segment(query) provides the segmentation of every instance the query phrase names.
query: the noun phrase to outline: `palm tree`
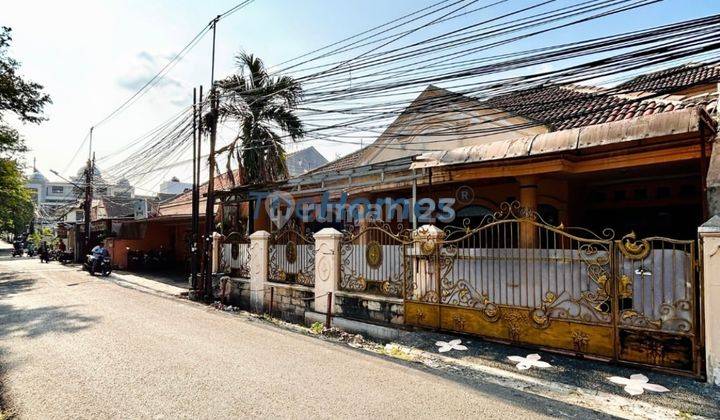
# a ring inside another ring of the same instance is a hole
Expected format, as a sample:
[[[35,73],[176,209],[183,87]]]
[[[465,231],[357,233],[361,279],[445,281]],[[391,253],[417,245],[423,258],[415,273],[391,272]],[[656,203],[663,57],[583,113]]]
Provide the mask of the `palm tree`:
[[[242,169],[244,183],[250,184],[276,181],[286,179],[288,175],[283,144],[283,134],[294,141],[304,136],[303,124],[294,111],[303,94],[300,84],[290,76],[270,76],[261,59],[249,54],[242,52],[236,58],[239,72],[217,83],[221,100],[218,108],[220,121],[233,121],[239,124],[237,136],[230,144],[218,150],[218,153],[226,152],[228,156],[227,167],[232,183],[235,183],[231,168],[231,160],[237,160]]]

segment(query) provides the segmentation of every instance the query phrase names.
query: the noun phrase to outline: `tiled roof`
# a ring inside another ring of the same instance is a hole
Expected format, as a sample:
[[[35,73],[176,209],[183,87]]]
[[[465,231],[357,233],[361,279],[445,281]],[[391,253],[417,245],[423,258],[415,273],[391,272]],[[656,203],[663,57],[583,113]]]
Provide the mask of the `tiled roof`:
[[[667,93],[675,91],[679,91],[690,87],[702,84],[715,82],[720,80],[720,67],[714,65],[693,63],[639,76],[619,85],[618,88],[628,92],[662,92]]]
[[[306,173],[309,174],[313,174],[337,171],[339,171],[355,167],[358,163],[363,153],[368,147],[364,147],[348,154],[317,168]]]
[[[490,99],[486,103],[493,107],[509,111],[515,114],[549,126],[554,130],[561,130],[621,120],[646,115],[671,111],[697,105],[693,102],[665,101],[659,99],[639,100],[606,93],[601,90],[594,90],[568,86],[548,85],[503,95]]]
[[[565,86],[550,84],[494,97],[482,103],[492,108],[503,110],[546,126],[554,131],[594,125],[699,106],[705,107],[711,114],[717,111],[717,95],[706,95],[699,99],[688,99],[678,100],[677,96],[669,99],[670,94],[694,86],[720,80],[720,67],[707,64],[688,64],[634,78],[612,89],[577,86]],[[338,171],[355,167],[361,160],[365,147],[311,171],[308,174]],[[441,94],[454,98],[461,97],[474,100],[470,97],[440,88],[429,86]],[[648,92],[653,97],[645,99],[626,95],[632,92]]]
[[[106,217],[110,219],[117,218],[129,217],[134,215],[135,207],[135,199],[131,199],[122,197],[103,197],[102,199],[106,214]]]
[[[312,146],[301,150],[287,154],[286,159],[286,163],[290,177],[295,177],[319,167],[328,163],[327,159]]]

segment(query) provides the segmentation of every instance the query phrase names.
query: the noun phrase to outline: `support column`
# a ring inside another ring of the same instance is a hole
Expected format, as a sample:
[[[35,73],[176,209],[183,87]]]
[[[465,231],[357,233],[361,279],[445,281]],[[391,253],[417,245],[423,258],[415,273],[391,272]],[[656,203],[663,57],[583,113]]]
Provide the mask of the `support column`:
[[[314,234],[315,242],[315,307],[315,312],[334,314],[334,302],[329,309],[327,293],[331,293],[334,301],[339,282],[340,270],[340,253],[341,255],[340,242],[342,237],[342,233],[332,228],[325,228]]]
[[[444,231],[433,225],[424,225],[413,231],[414,246],[413,247],[413,277],[414,281],[413,296],[413,300],[420,301],[427,297],[428,293],[437,293],[438,299],[440,296],[440,287],[439,270],[437,256],[443,239],[445,235]]]
[[[537,198],[538,180],[536,176],[524,176],[516,178],[520,185],[520,202],[521,206],[531,212],[537,211]],[[525,248],[535,248],[537,243],[537,231],[534,225],[527,223],[522,223],[520,226],[520,247]]]
[[[251,310],[259,313],[264,311],[264,286],[268,276],[268,256],[270,234],[266,231],[260,229],[249,236],[250,242],[250,302]]]
[[[711,216],[720,214],[720,142],[715,138],[712,143],[713,147],[711,153],[710,160],[706,175],[705,182],[706,196],[702,198],[704,203],[707,203],[709,215]]]
[[[701,256],[703,280],[703,287],[699,288],[703,306],[700,311],[703,318],[701,322],[704,327],[705,361],[708,382],[720,387],[720,216],[715,215],[698,229],[703,252]]]

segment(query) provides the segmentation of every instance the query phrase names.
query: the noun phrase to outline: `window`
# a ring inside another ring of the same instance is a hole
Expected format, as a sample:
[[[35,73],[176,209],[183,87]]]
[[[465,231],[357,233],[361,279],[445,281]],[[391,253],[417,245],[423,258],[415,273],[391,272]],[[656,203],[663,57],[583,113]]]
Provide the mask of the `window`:
[[[79,210],[75,212],[75,218],[77,221],[81,221],[84,220],[84,212]]]
[[[51,193],[56,194],[60,194],[64,192],[64,187],[62,186],[51,186]]]

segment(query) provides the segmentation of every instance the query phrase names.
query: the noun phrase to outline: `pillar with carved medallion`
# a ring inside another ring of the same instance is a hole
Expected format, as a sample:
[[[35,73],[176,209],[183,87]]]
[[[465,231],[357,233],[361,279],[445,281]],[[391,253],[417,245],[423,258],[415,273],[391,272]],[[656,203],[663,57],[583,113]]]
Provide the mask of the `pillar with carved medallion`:
[[[252,310],[259,313],[263,311],[264,307],[264,286],[268,276],[268,255],[270,235],[267,231],[259,230],[249,236],[250,242],[250,260],[249,264],[250,272],[250,305]]]
[[[315,311],[321,313],[334,313],[334,303],[328,308],[328,294],[332,294],[333,299],[339,285],[341,244],[342,233],[333,228],[324,228],[314,234],[315,244],[315,282],[314,286],[315,292]]]

